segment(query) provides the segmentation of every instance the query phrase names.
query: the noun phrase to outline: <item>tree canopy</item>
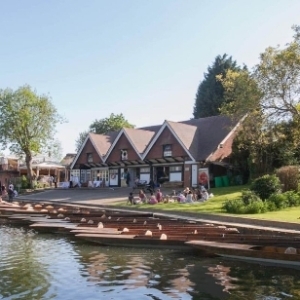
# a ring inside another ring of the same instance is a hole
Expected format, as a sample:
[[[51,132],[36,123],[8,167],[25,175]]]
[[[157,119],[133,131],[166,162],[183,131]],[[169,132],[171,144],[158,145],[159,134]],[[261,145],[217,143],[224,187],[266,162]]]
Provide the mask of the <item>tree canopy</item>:
[[[194,115],[194,118],[198,118],[219,115],[220,113],[219,109],[224,101],[224,88],[220,81],[217,80],[216,76],[222,74],[220,75],[225,75],[226,71],[229,70],[237,71],[241,69],[234,60],[226,54],[222,56],[218,55],[212,65],[208,67],[208,71],[204,74],[204,78],[199,85],[196,96],[193,115]]]
[[[0,143],[3,150],[7,148],[13,153],[20,156],[25,156],[28,178],[31,184],[33,174],[31,165],[32,157],[36,154],[45,152],[51,145],[55,131],[56,124],[62,120],[56,109],[47,95],[38,95],[30,86],[26,85],[15,90],[9,89],[0,90]]]
[[[239,137],[235,139],[234,156],[238,153],[240,149],[246,149],[244,160],[248,160],[248,169],[257,175],[261,175],[271,171],[274,168],[289,164],[296,164],[300,162],[299,156],[300,142],[300,26],[293,26],[295,32],[294,39],[283,47],[268,47],[260,56],[260,61],[254,68],[252,73],[243,70],[237,71],[227,70],[224,75],[217,76],[224,89],[224,96],[225,100],[220,110],[221,113],[233,116],[247,116],[239,133]],[[251,169],[253,166],[255,170]]]
[[[134,128],[135,126],[131,124],[127,121],[122,113],[121,114],[117,114],[111,113],[109,117],[101,119],[97,120],[99,119],[94,120],[92,124],[90,125],[88,130],[80,133],[76,141],[75,140],[76,147],[76,151],[78,152],[87,136],[89,132],[100,134],[106,134],[113,131],[117,131],[123,128]]]

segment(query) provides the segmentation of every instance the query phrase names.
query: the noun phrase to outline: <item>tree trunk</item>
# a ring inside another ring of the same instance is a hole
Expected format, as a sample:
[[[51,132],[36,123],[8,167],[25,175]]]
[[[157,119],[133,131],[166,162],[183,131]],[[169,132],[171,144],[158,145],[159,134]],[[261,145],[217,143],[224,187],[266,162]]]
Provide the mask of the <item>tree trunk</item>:
[[[29,152],[24,154],[27,156],[25,158],[27,170],[27,176],[30,186],[31,189],[33,186],[33,178],[32,161],[32,154]]]

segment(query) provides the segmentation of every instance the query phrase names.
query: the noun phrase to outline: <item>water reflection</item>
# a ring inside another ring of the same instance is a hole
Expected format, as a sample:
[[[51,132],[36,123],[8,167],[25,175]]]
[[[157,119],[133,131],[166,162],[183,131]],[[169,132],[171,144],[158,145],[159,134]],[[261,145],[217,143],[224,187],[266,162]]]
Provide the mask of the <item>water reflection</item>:
[[[71,240],[66,237],[51,235],[35,235],[31,231],[9,227],[0,227],[0,298],[7,299],[76,299],[97,299],[101,298],[118,299],[171,299],[273,299],[300,299],[300,277],[299,270],[260,265],[227,260],[218,258],[206,258],[190,254],[163,250],[118,248],[102,247]]]
[[[43,243],[35,243],[34,238],[35,234],[31,231],[7,227],[3,227],[1,231],[0,260],[0,289],[2,297],[9,297],[14,295],[19,295],[19,299],[40,299],[48,290],[50,286],[50,276],[47,270],[45,261],[41,260],[41,253],[48,250],[43,247]],[[17,297],[13,299],[18,299]]]

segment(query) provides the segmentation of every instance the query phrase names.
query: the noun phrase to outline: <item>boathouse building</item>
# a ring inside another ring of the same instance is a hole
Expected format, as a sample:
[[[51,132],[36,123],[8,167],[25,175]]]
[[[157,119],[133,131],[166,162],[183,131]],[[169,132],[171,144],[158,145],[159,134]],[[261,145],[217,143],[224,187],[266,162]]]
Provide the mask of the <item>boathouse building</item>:
[[[156,184],[160,180],[164,181],[163,185],[171,187],[196,186],[206,181],[213,183],[214,177],[226,175],[233,140],[238,124],[225,116],[214,116],[210,117],[195,119],[179,122],[166,121],[161,125],[138,128],[124,128],[117,132],[112,132],[105,135],[89,133],[73,161],[70,167],[72,176],[78,178],[82,185],[88,185],[94,182],[98,182],[100,186],[106,186],[115,187],[126,186],[126,178],[130,178],[131,187],[137,178],[148,182],[152,179]]]

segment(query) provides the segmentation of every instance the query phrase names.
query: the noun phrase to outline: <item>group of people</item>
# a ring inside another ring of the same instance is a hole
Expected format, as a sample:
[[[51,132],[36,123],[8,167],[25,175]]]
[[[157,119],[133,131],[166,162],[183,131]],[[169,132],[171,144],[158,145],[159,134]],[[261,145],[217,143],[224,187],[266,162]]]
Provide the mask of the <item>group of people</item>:
[[[150,197],[148,198],[144,191],[145,190],[140,190],[138,195],[134,197],[133,192],[129,193],[127,204],[153,204],[173,202],[177,201],[179,203],[187,203],[202,202],[206,201],[214,195],[208,191],[205,187],[201,186],[200,188],[194,189],[196,188],[191,189],[187,187],[182,191],[176,192],[174,190],[172,195],[164,195],[159,188],[155,192],[150,190]]]
[[[204,186],[200,186],[199,188],[195,188],[189,189],[191,188],[186,187],[183,192],[181,192],[177,193],[178,201],[178,202],[183,203],[203,202],[208,200],[209,198],[213,197],[213,194],[208,191]]]
[[[128,197],[128,202],[126,203],[135,204],[143,204],[141,203],[147,204],[145,203],[152,204],[156,204],[160,202],[163,202],[163,195],[159,188],[157,189],[155,194],[152,190],[150,193],[150,195],[149,199],[143,190],[140,190],[138,195],[136,198],[131,191]]]
[[[0,200],[2,203],[2,199],[7,196],[8,196],[8,202],[12,202],[14,198],[15,197],[19,194],[17,192],[14,188],[14,186],[11,182],[8,186],[8,190],[4,184],[1,184],[1,195]]]

